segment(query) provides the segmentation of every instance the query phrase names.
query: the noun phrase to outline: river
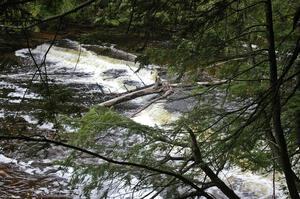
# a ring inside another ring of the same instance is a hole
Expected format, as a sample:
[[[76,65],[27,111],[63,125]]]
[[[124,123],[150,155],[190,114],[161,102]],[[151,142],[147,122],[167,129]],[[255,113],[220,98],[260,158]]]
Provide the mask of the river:
[[[156,72],[156,65],[141,69],[137,74],[138,65],[133,62],[115,59],[98,54],[97,48],[102,49],[103,47],[95,45],[86,45],[68,39],[57,42],[44,57],[50,44],[42,44],[31,50],[32,55],[38,64],[45,62],[39,69],[48,75],[40,75],[32,60],[30,53],[27,49],[21,49],[12,54],[2,56],[0,80],[0,95],[1,105],[0,109],[1,129],[13,133],[25,133],[29,135],[37,135],[49,137],[55,136],[58,129],[71,133],[77,130],[66,123],[61,124],[58,118],[65,117],[78,119],[93,105],[98,104],[121,93],[154,83]],[[84,182],[73,187],[68,185],[72,174],[73,168],[62,168],[52,162],[64,158],[69,154],[66,150],[60,147],[51,147],[40,144],[13,142],[9,142],[2,142],[0,150],[0,198],[84,198],[83,193]],[[273,184],[271,176],[264,176],[242,171],[238,168],[222,172],[221,177],[243,198],[252,199],[265,199],[272,198],[273,192]],[[160,100],[131,118],[141,124],[163,128],[167,124],[178,119],[183,112],[190,110],[193,106],[193,100],[171,105],[165,100]],[[125,116],[129,116],[158,94],[154,94],[144,97],[135,99],[117,106],[117,110]],[[132,195],[124,193],[131,188],[127,187],[110,193],[110,198],[127,198]],[[217,190],[212,188],[208,191],[218,198],[226,198]],[[276,188],[276,197],[283,199],[284,195],[277,183]],[[99,198],[99,190],[94,190],[89,197],[94,198]],[[133,198],[139,198],[144,193],[136,193]],[[48,98],[49,92],[53,98]]]

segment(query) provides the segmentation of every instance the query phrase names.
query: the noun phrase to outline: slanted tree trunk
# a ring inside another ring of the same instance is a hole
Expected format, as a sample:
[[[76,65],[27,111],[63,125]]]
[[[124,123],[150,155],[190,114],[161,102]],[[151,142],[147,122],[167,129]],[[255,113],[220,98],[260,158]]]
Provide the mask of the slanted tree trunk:
[[[285,138],[284,133],[281,122],[281,107],[279,85],[278,84],[277,65],[275,47],[275,42],[273,26],[272,5],[272,0],[266,0],[265,6],[266,22],[266,26],[268,45],[268,52],[270,75],[271,96],[272,98],[271,104],[272,112],[272,121],[274,136],[278,145],[279,151],[279,161],[281,162],[281,166],[284,173],[289,192],[291,199],[300,199],[296,186],[295,180],[292,169],[287,148],[287,144]]]
[[[187,129],[191,138],[191,142],[193,154],[195,161],[195,162],[199,164],[199,166],[203,171],[220,190],[230,199],[240,199],[240,197],[220,179],[216,173],[203,161],[202,155],[199,147],[197,141],[196,137],[192,129],[188,128]]]
[[[295,130],[296,134],[296,143],[299,149],[300,149],[300,111],[298,108],[295,113],[295,122],[296,126]],[[295,63],[296,63],[295,73],[297,74],[296,79],[296,86],[298,87],[296,93],[300,93],[300,63],[300,59],[298,56],[298,58]],[[298,35],[300,36],[300,22],[296,25],[298,25],[297,30]]]
[[[295,127],[296,137],[296,143],[299,149],[300,149],[300,110],[298,110],[300,109],[296,110],[295,115],[296,129]],[[296,86],[298,86],[297,91],[297,93],[300,93],[300,72],[299,74],[300,70],[300,60],[299,58],[296,62],[296,73],[298,73],[297,77],[297,81]]]

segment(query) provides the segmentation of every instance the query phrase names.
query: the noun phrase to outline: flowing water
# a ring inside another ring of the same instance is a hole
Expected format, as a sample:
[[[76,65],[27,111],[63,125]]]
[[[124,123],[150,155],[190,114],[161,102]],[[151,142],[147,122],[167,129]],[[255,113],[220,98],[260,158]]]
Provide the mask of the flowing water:
[[[30,135],[41,135],[49,137],[54,136],[58,127],[57,117],[65,115],[69,117],[79,118],[90,106],[111,98],[120,93],[154,83],[155,75],[155,67],[151,66],[146,69],[141,69],[137,74],[138,65],[132,62],[114,59],[97,54],[97,46],[84,45],[70,40],[64,40],[56,43],[47,54],[49,44],[43,44],[31,50],[23,49],[16,51],[14,56],[9,55],[8,63],[3,62],[0,77],[0,97],[1,105],[0,109],[1,129],[13,133],[26,132]],[[2,142],[0,150],[0,198],[83,198],[82,191],[83,183],[71,188],[68,184],[71,178],[72,168],[66,168],[62,169],[52,164],[53,160],[62,159],[69,153],[60,147],[51,148],[44,150],[45,146],[40,144],[23,144],[19,142]],[[254,198],[265,199],[272,198],[273,192],[273,184],[270,176],[262,176],[240,171],[238,168],[222,172],[222,178],[243,198]],[[186,111],[192,107],[193,101],[187,101],[179,105],[168,106],[163,102],[153,104],[132,118],[137,122],[147,125],[160,127],[177,119],[183,111]],[[118,110],[125,115],[129,116],[149,100],[153,98],[153,94],[146,97],[139,98],[127,103],[117,106]],[[131,196],[125,194],[131,187],[126,187],[111,194],[113,198],[125,198]],[[209,191],[219,198],[226,198],[217,190],[212,187]],[[75,130],[66,124],[61,126],[67,133]],[[276,190],[276,198],[283,198],[283,192]],[[96,198],[99,193],[95,190],[91,194],[90,198]],[[36,63],[40,66],[38,71],[34,64],[31,57],[35,58]],[[53,97],[54,101],[48,99],[49,92]],[[47,72],[47,76],[41,75],[39,71]],[[136,193],[136,198],[144,193]]]

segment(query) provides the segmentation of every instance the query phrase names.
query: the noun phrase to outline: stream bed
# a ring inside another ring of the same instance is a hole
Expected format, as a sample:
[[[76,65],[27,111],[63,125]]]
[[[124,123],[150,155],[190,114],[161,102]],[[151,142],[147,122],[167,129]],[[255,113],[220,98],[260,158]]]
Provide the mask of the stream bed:
[[[66,124],[62,126],[57,119],[66,116],[70,118],[80,118],[92,106],[114,97],[121,93],[154,83],[156,71],[155,66],[144,68],[135,73],[139,66],[133,62],[115,59],[103,56],[97,53],[97,46],[85,45],[69,40],[63,40],[55,43],[46,54],[51,44],[42,44],[31,50],[25,49],[18,50],[12,55],[5,55],[1,64],[0,83],[0,130],[14,134],[23,133],[42,136],[49,138],[55,137],[58,129],[71,133],[76,130]],[[70,181],[73,169],[60,167],[54,164],[53,161],[65,159],[69,152],[60,147],[50,147],[45,144],[24,143],[16,141],[2,141],[0,147],[0,198],[84,198],[83,191],[83,183],[72,187],[67,184]],[[223,172],[223,177],[242,198],[252,199],[271,199],[273,194],[273,183],[270,176],[262,176],[253,174],[249,172],[242,172],[239,168]],[[166,99],[153,104],[133,117],[132,119],[142,124],[161,127],[179,118],[182,113],[189,110],[193,107],[193,100],[188,99],[178,104],[166,105]],[[123,114],[129,116],[158,94],[154,94],[144,97],[135,99],[117,106],[117,110]],[[127,198],[132,195],[124,193],[128,188],[111,193],[110,198]],[[217,190],[213,188],[209,190],[217,198],[226,198]],[[99,198],[100,192],[94,189],[89,198]],[[283,193],[277,186],[276,198],[285,198]],[[140,198],[144,193],[136,193],[133,198]],[[39,68],[32,61],[33,56]],[[53,98],[48,99],[49,93]],[[155,198],[162,198],[160,195]],[[147,198],[151,198],[150,194]]]

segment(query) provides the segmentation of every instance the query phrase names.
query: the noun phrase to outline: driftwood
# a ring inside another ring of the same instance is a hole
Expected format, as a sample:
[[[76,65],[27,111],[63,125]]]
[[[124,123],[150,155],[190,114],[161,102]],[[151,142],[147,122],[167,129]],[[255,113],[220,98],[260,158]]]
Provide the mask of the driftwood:
[[[184,88],[182,87],[200,86],[198,85],[205,86],[211,86],[223,84],[227,82],[226,80],[217,80],[219,81],[203,82],[196,82],[196,84],[190,85],[185,85],[180,83],[178,84],[170,84],[163,82],[165,83],[160,84],[148,85],[142,88],[139,88],[132,91],[126,92],[114,98],[99,104],[101,106],[110,107],[118,104],[124,102],[140,97],[152,94],[165,92],[161,96],[151,101],[143,107],[138,110],[134,115],[135,115],[151,105],[152,104],[161,99],[165,98],[170,95],[173,91],[173,88],[179,87]]]
[[[226,80],[217,80],[215,81],[210,81],[200,82],[196,82],[193,84],[184,84],[180,83],[174,84],[169,84],[169,86],[174,87],[187,87],[202,86],[212,86],[219,85],[229,82]]]
[[[159,93],[164,91],[164,87],[158,87],[158,88],[155,86],[150,86],[152,87],[147,87],[143,89],[134,91],[132,92],[128,92],[122,95],[107,101],[100,103],[100,107],[101,106],[109,107],[123,102],[128,101],[132,99],[134,99],[138,97],[144,96],[156,93]]]

